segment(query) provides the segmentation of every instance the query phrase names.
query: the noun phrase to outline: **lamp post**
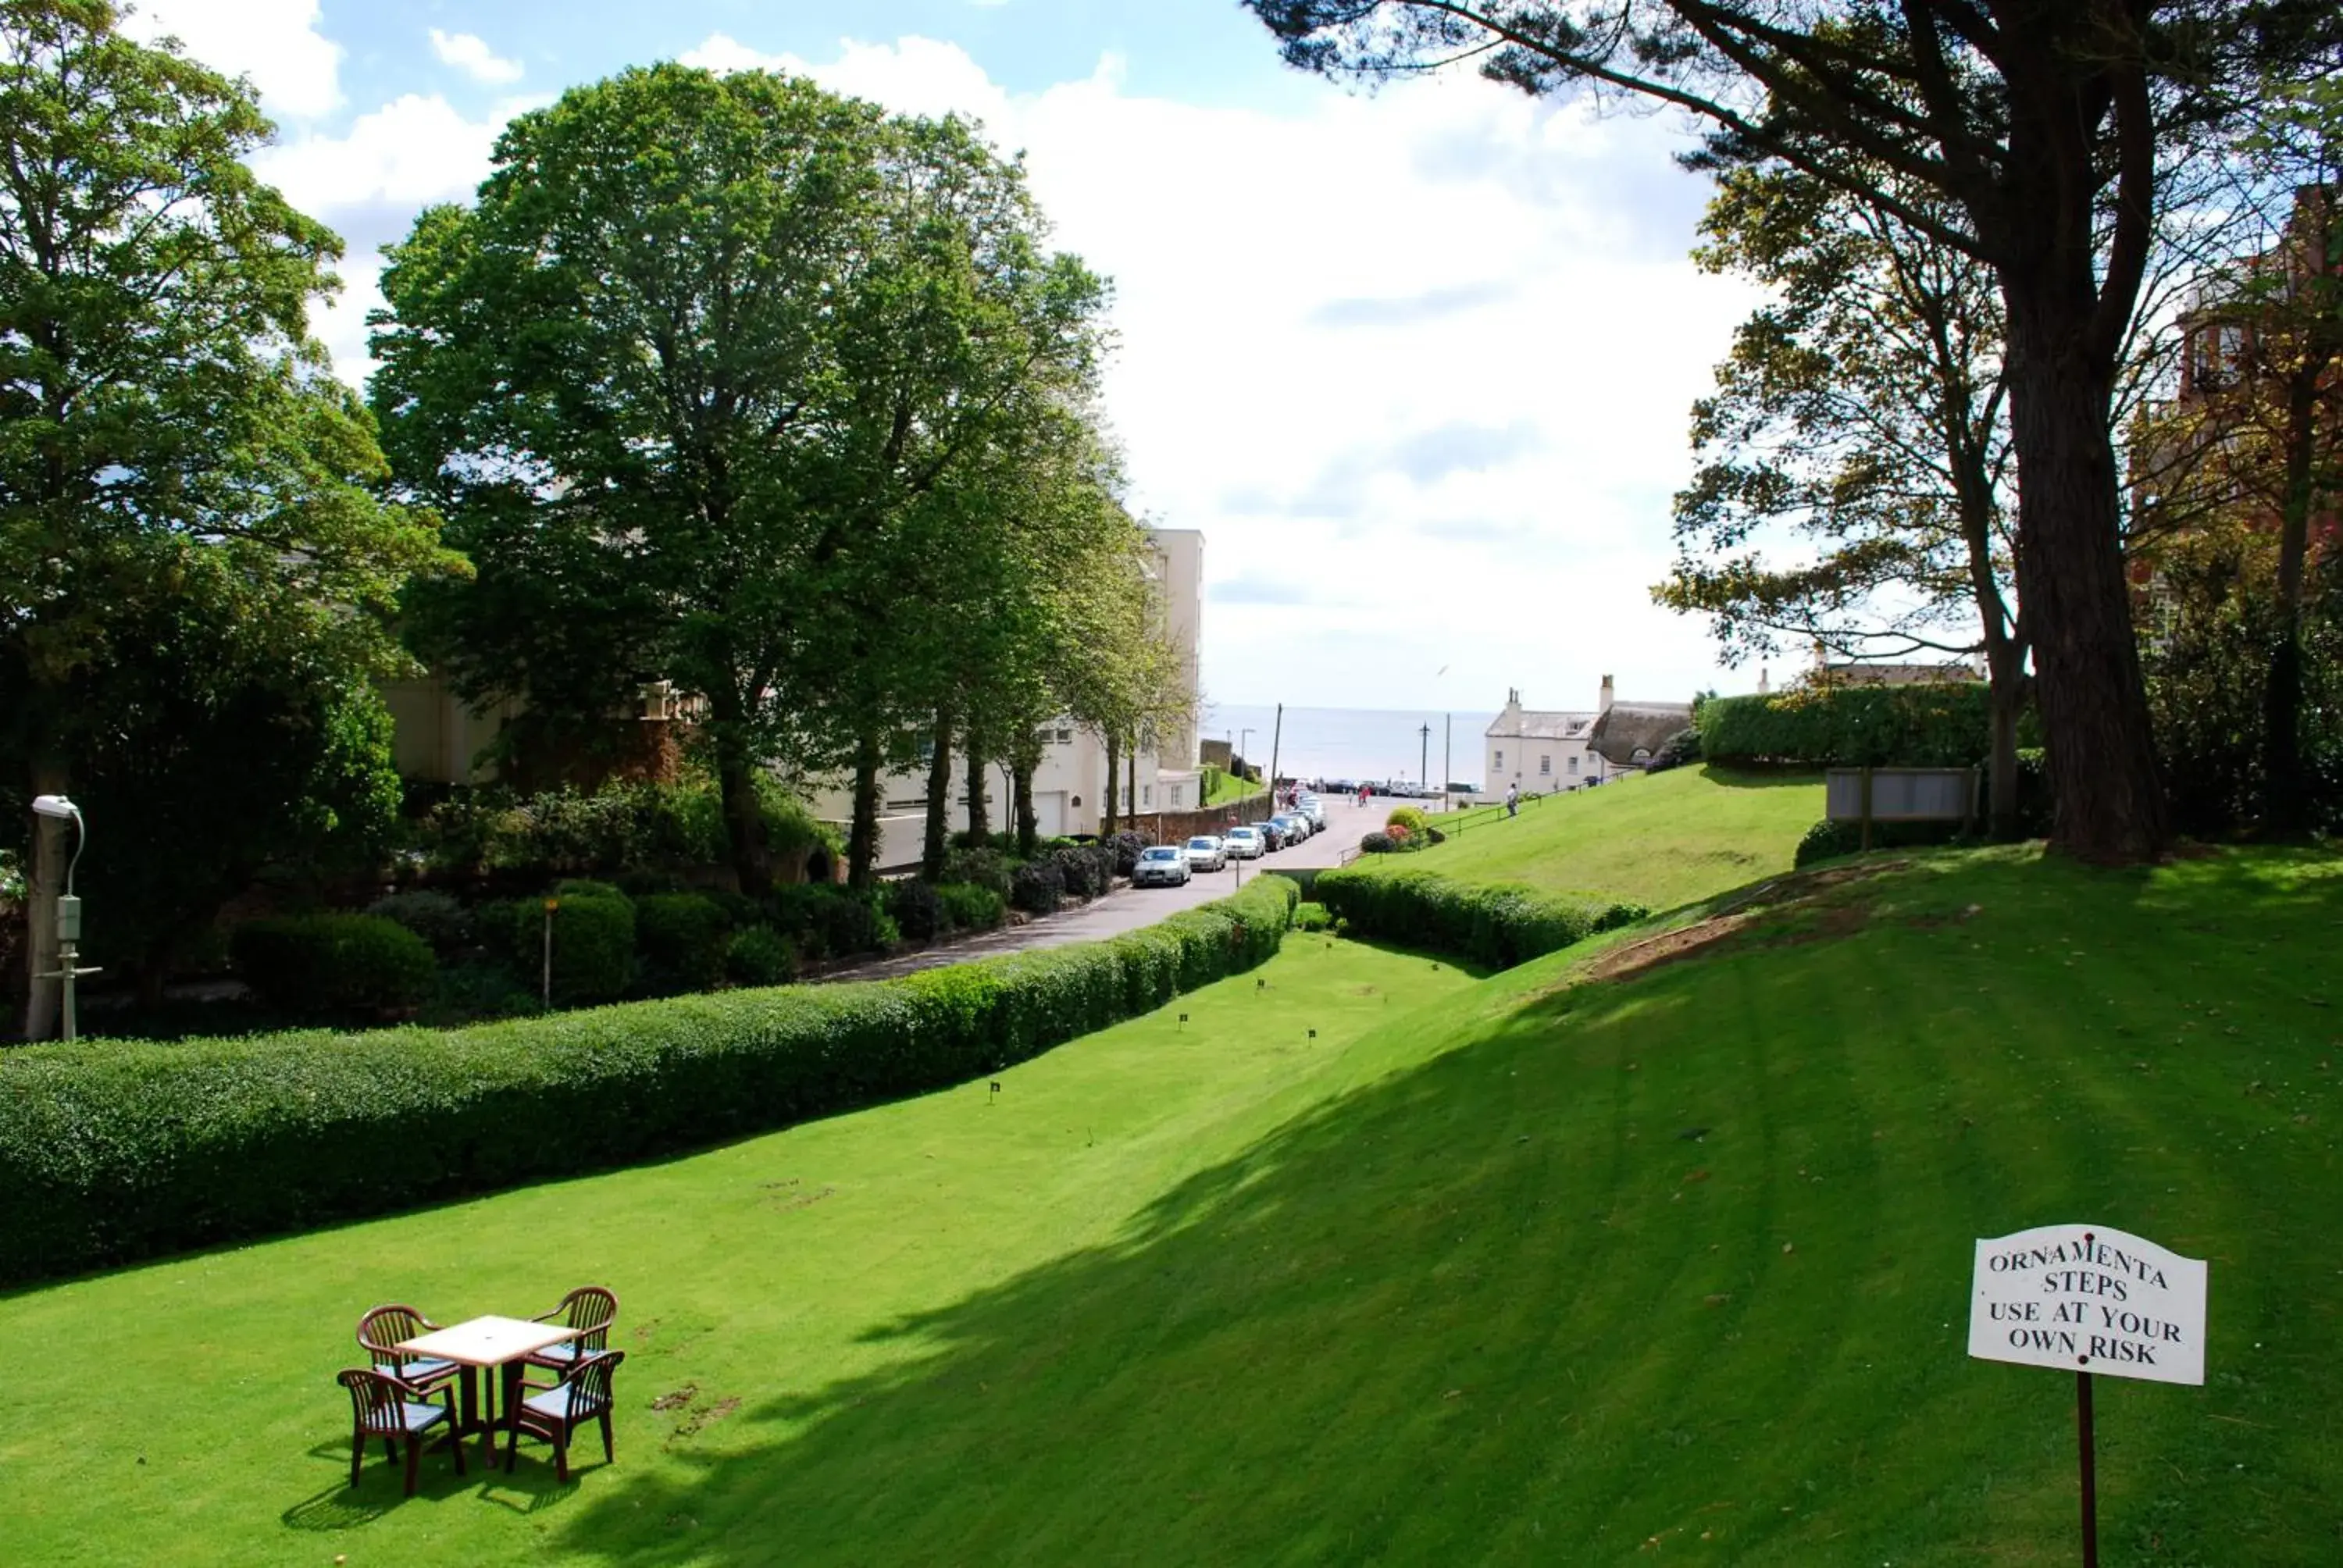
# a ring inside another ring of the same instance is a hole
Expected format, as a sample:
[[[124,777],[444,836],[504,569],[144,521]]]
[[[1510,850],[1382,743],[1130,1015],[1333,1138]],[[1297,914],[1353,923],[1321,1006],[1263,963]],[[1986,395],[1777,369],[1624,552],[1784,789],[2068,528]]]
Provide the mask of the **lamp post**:
[[[99,971],[77,967],[77,947],[81,932],[81,904],[74,890],[74,879],[80,853],[85,846],[86,827],[78,807],[65,795],[40,795],[32,803],[35,813],[46,818],[72,820],[75,829],[75,846],[68,864],[65,892],[56,900],[55,920],[60,968],[36,977],[61,980],[61,1009],[62,1038],[70,1043],[77,1037],[76,983],[79,975]]]

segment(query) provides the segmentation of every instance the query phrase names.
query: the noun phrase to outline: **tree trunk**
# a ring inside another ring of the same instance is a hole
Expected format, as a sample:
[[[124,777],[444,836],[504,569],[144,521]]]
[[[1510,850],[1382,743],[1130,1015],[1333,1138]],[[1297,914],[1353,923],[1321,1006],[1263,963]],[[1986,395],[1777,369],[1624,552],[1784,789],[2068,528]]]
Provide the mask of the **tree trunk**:
[[[1038,764],[1021,755],[1013,763],[1012,797],[1014,821],[1020,855],[1029,859],[1037,854],[1039,844],[1038,821],[1033,795],[1033,778]]]
[[[2110,380],[2085,341],[2092,310],[2089,288],[2077,299],[2051,284],[2036,297],[2010,286],[2006,273],[2013,441],[2019,465],[2018,578],[2038,678],[2036,687],[2055,803],[2054,844],[2087,862],[2127,863],[2153,859],[2167,841],[2167,826],[2119,540],[2117,477],[2109,431]]]
[[[754,759],[746,742],[737,706],[725,695],[710,694],[710,724],[722,809],[739,891],[761,899],[772,887],[772,874]]]
[[[926,789],[926,813],[921,876],[931,883],[942,880],[949,843],[950,787],[955,724],[949,705],[937,710],[931,739],[932,749]]]
[[[2006,842],[2019,838],[2018,764],[2018,731],[2026,700],[2025,678],[2019,656],[2012,649],[1992,660],[1989,668],[1990,744],[1988,786],[1988,833],[1993,841]]]
[[[879,847],[879,799],[881,751],[877,731],[866,729],[858,738],[855,754],[851,820],[849,842],[849,885],[859,890],[871,885]]]
[[[984,771],[988,754],[988,737],[972,722],[965,731],[968,775],[966,795],[969,831],[973,840],[981,845],[989,842],[990,837],[989,796]]]
[[[1125,799],[1126,815],[1134,822],[1139,809],[1138,777],[1138,742],[1134,738],[1126,763],[1126,790]]]
[[[2300,750],[2303,659],[2301,614],[2313,488],[2313,454],[2321,362],[2288,378],[2284,456],[2285,463],[2278,574],[2278,628],[2265,698],[2264,828],[2272,836],[2293,836],[2308,829],[2310,799]]]
[[[1104,795],[1102,801],[1101,836],[1111,836],[1118,830],[1117,799],[1121,756],[1120,738],[1116,732],[1110,730],[1105,734],[1106,759]]]
[[[72,823],[55,819],[36,816],[26,888],[25,1005],[21,1023],[25,1040],[44,1040],[60,1032],[61,981],[35,978],[60,969],[55,913],[57,897],[64,892],[71,846],[68,842]],[[32,795],[67,793],[69,775],[61,760],[39,758],[31,765]]]

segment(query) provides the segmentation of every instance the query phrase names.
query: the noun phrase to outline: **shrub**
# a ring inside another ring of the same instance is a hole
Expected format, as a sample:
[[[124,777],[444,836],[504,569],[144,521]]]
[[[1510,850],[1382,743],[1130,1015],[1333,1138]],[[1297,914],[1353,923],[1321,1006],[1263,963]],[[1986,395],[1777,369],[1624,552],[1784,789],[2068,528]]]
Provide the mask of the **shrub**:
[[[320,914],[254,920],[236,928],[230,940],[231,959],[239,976],[269,1005],[297,1013],[324,1013],[407,1009],[425,1001],[432,991],[436,969],[432,952],[421,937],[388,918],[367,914]]]
[[[568,788],[523,796],[499,789],[469,790],[440,802],[410,826],[410,848],[428,865],[446,870],[553,873],[680,868],[726,862],[730,853],[719,794],[713,781],[702,779],[671,784],[611,783],[589,793]],[[759,787],[768,847],[778,862],[796,863],[818,849],[837,850],[837,830],[818,821],[778,780],[764,778]]]
[[[942,882],[974,884],[990,889],[1007,901],[1011,894],[1011,863],[1005,855],[990,848],[953,849],[945,858]]]
[[[1700,706],[1697,721],[1701,754],[1711,762],[1845,766],[1965,767],[1986,761],[1989,748],[1988,692],[1983,682],[1875,687],[1835,687],[1708,700]]]
[[[769,920],[807,958],[841,958],[884,950],[897,940],[900,930],[893,919],[880,909],[879,900],[887,896],[883,890],[858,890],[824,882],[779,886],[768,898]]]
[[[635,972],[636,921],[633,903],[608,884],[573,879],[558,885],[559,906],[552,918],[552,1000],[557,1006],[573,1006],[615,1000],[627,992]],[[520,899],[481,906],[478,918],[484,941],[536,990],[542,971],[546,915],[541,899]]]
[[[1064,893],[1063,869],[1053,856],[1017,865],[1011,872],[1010,901],[1016,909],[1038,915],[1054,914]]]
[[[1089,900],[1111,891],[1119,853],[1111,843],[1066,844],[1054,847],[1046,857],[1057,866],[1063,892],[1073,897]]]
[[[729,992],[489,1023],[458,1030],[313,1031],[165,1044],[110,1040],[25,1047],[0,1059],[0,1286],[600,1170],[978,1078],[1264,960],[1277,950],[1295,902],[1292,882],[1263,875],[1237,894],[1117,938],[875,982]]]
[[[1497,968],[1507,968],[1574,943],[1598,932],[1644,918],[1649,912],[1643,905],[1589,897],[1556,896],[1522,886],[1468,884],[1419,869],[1398,871],[1349,868],[1320,873],[1312,887],[1317,899],[1354,934],[1430,949]]]
[[[637,948],[646,965],[648,982],[655,988],[699,990],[712,988],[724,977],[732,922],[725,909],[711,898],[693,893],[652,894],[634,901]]]
[[[1862,835],[1860,822],[1825,819],[1813,824],[1803,836],[1794,856],[1794,866],[1803,868],[1816,862],[1860,852]],[[1874,821],[1872,841],[1875,849],[1935,846],[1953,842],[1958,837],[1961,824],[1948,821]]]
[[[1335,923],[1334,917],[1322,903],[1306,900],[1297,904],[1293,913],[1292,925],[1295,930],[1307,932],[1316,932],[1332,930]]]
[[[989,930],[999,927],[1006,920],[1007,899],[989,887],[969,884],[944,883],[934,890],[952,929],[960,930]]]
[[[917,940],[929,940],[950,932],[950,924],[934,884],[914,878],[897,880],[888,886],[890,910],[903,936]]]
[[[1395,829],[1394,838],[1403,838],[1418,842],[1428,840],[1433,826],[1423,809],[1413,806],[1402,805],[1393,808],[1387,816],[1386,826],[1387,829]]]
[[[796,971],[796,956],[787,940],[769,926],[754,925],[736,931],[729,940],[725,964],[727,977],[739,986],[767,987],[781,984],[793,978]]]
[[[1384,854],[1393,852],[1397,846],[1389,832],[1382,830],[1371,830],[1361,838],[1360,848],[1363,854]]]
[[[1663,742],[1645,764],[1645,773],[1656,773],[1701,760],[1703,755],[1700,733],[1696,727],[1688,727],[1676,732]]]
[[[1149,844],[1148,837],[1136,831],[1123,830],[1116,833],[1104,842],[1111,849],[1114,859],[1113,874],[1127,879],[1134,873],[1141,853]]]
[[[434,890],[394,892],[379,898],[367,910],[367,914],[393,920],[422,939],[439,958],[447,959],[470,947],[475,940],[473,920],[469,912],[452,896]]]

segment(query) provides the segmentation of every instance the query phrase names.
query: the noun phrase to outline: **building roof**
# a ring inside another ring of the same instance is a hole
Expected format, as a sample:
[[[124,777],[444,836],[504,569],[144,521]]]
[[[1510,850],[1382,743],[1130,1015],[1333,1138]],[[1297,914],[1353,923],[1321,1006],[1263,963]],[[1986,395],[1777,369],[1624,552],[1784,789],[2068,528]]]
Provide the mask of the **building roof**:
[[[1817,684],[1860,686],[1891,686],[1950,683],[1974,683],[1983,678],[1972,666],[1963,663],[1936,664],[1839,662],[1825,665],[1813,677]]]
[[[1614,766],[1635,766],[1646,759],[1668,739],[1692,724],[1692,709],[1688,703],[1652,703],[1618,701],[1600,716],[1587,735],[1589,748]]]
[[[1521,710],[1516,715],[1500,714],[1484,731],[1488,738],[1556,740],[1585,739],[1598,715],[1587,712]]]

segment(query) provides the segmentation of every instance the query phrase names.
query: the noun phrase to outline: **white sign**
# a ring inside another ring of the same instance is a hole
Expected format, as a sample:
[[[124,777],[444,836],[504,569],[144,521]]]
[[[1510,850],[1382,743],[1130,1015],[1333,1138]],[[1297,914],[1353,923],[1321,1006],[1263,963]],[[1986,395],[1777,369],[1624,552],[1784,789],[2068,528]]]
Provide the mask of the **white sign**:
[[[1971,1357],[2198,1386],[2204,1382],[2207,1263],[2179,1256],[2141,1238],[2105,1227],[2071,1224],[2042,1227],[1976,1242],[1968,1349]]]

